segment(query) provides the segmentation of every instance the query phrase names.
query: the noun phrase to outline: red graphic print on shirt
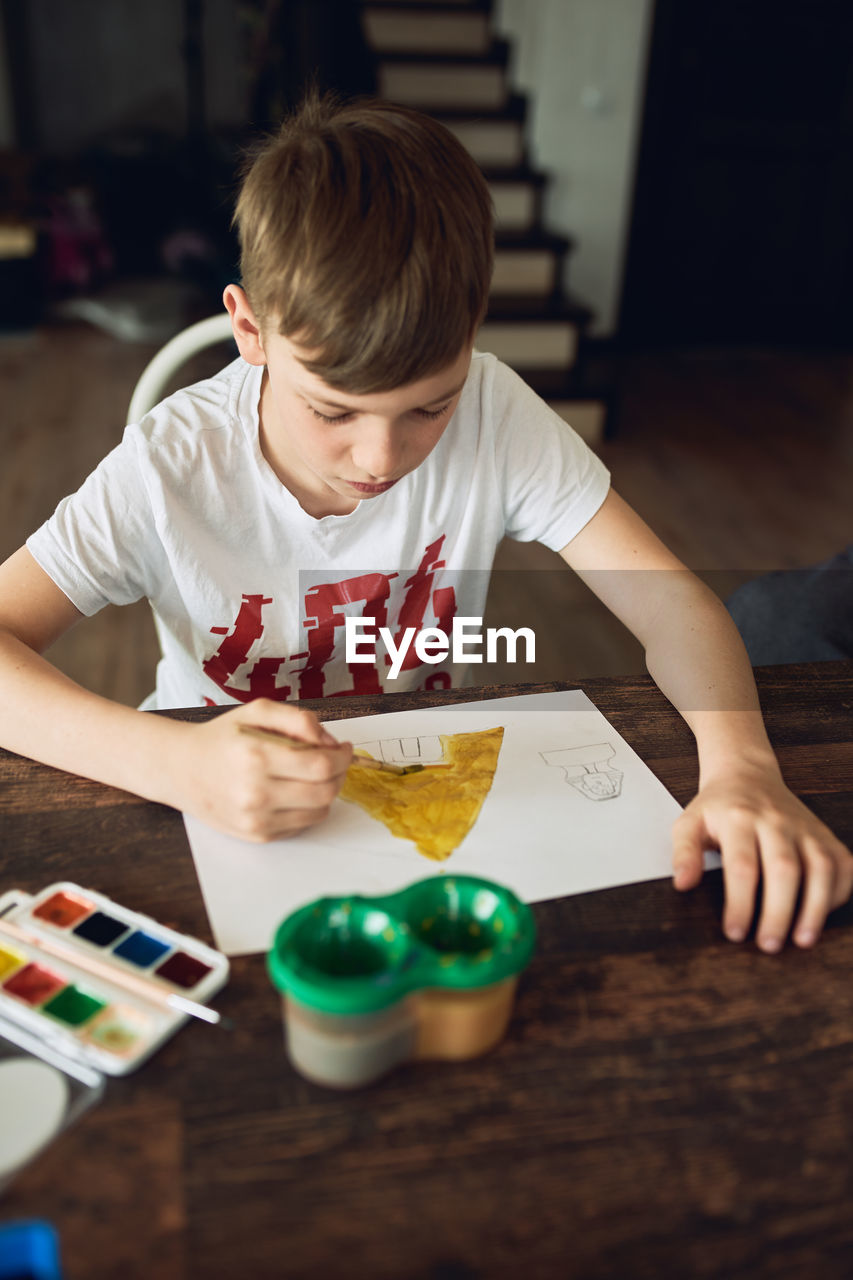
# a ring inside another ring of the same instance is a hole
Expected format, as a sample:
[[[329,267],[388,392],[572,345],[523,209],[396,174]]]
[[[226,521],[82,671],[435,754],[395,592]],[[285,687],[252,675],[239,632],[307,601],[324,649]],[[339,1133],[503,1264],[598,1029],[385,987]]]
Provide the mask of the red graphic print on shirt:
[[[211,627],[211,633],[225,636],[217,652],[203,663],[203,671],[220,689],[242,702],[247,702],[259,696],[286,697],[288,692],[283,694],[260,693],[254,686],[257,667],[263,663],[269,680],[269,659],[260,659],[250,673],[248,690],[243,690],[228,684],[229,678],[247,661],[249,650],[262,636],[264,630],[262,616],[263,605],[273,603],[273,598],[260,595],[243,595],[241,605],[232,631],[225,627]],[[283,658],[277,660],[276,672],[283,662]]]
[[[301,699],[383,692],[375,666],[363,663],[346,664],[352,680],[351,688],[326,690],[326,668],[342,650],[345,619],[344,605],[363,603],[360,616],[374,618],[376,627],[395,627],[394,642],[399,645],[407,627],[422,629],[431,600],[436,626],[449,633],[456,613],[456,595],[453,587],[433,587],[436,574],[446,563],[439,558],[444,534],[426,548],[417,571],[404,582],[405,593],[396,618],[389,622],[388,605],[392,580],[400,576],[396,573],[365,573],[334,583],[323,583],[308,588],[302,603],[307,650],[284,656],[258,656],[239,685],[232,682],[236,673],[250,662],[250,652],[264,638],[264,607],[273,603],[273,597],[260,594],[243,595],[233,628],[213,626],[210,633],[224,637],[215,653],[204,661],[202,671],[228,696],[244,703],[260,697],[284,701],[292,696],[293,684],[277,682],[283,665],[297,678],[296,697]],[[424,688],[450,687],[450,673],[431,671],[425,680]],[[407,653],[401,669],[410,670],[420,665],[412,645]],[[384,661],[389,667],[392,659],[386,653]]]
[[[375,618],[377,627],[387,625],[387,601],[390,591],[390,582],[397,574],[372,573],[335,583],[323,584],[309,589],[304,600],[306,619],[303,624],[307,629],[308,650],[306,654],[292,655],[296,658],[306,657],[307,661],[299,673],[299,698],[322,698],[325,684],[324,668],[334,656],[336,631],[345,626],[345,614],[338,608],[343,604],[364,601],[362,616]],[[382,692],[375,667],[364,664],[347,664],[353,678],[353,688],[333,692],[340,694],[364,694]]]

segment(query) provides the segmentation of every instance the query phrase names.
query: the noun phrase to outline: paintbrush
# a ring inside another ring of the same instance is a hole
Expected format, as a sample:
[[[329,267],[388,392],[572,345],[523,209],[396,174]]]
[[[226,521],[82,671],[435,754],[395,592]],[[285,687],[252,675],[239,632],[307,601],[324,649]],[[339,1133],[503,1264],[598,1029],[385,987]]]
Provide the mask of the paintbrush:
[[[142,998],[147,1002],[198,1018],[213,1024],[230,1027],[230,1022],[222,1018],[219,1012],[179,994],[155,986],[153,982],[118,969],[93,956],[88,956],[68,944],[25,929],[7,920],[0,919],[0,934],[47,953],[113,985]]]
[[[400,765],[378,760],[367,756],[353,755],[351,766],[398,775],[405,775],[422,771],[427,768],[447,767],[448,762],[438,762],[428,765],[418,763]],[[318,744],[306,742],[275,731],[252,725],[240,724],[240,731],[252,737],[287,745],[294,749],[316,749]]]

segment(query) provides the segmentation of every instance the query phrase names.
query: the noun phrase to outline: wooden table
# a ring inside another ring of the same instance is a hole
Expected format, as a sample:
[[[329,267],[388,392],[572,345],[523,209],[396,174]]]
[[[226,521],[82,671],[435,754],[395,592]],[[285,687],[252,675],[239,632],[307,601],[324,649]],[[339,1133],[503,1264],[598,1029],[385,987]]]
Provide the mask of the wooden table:
[[[236,1022],[231,1032],[196,1024],[186,1027],[138,1073],[109,1083],[104,1099],[20,1176],[0,1204],[0,1221],[40,1215],[57,1225],[68,1280],[369,1277],[373,1280],[489,1280],[496,1278],[780,1277],[815,1280],[853,1275],[853,912],[840,910],[816,950],[768,957],[720,936],[721,880],[716,872],[685,897],[661,881],[538,904],[538,950],[522,981],[508,1037],[492,1054],[470,1063],[408,1065],[363,1091],[341,1094],[308,1084],[285,1059],[279,1008],[259,956],[238,959],[217,1005]],[[34,891],[55,879],[70,878],[200,937],[211,938],[181,820],[174,812],[0,752],[0,884]],[[789,783],[846,842],[853,842],[853,664],[829,663],[758,671],[767,722]],[[648,679],[588,680],[585,691],[682,803],[697,783],[691,734]],[[414,705],[401,695],[385,700],[331,700],[322,711],[336,717]]]

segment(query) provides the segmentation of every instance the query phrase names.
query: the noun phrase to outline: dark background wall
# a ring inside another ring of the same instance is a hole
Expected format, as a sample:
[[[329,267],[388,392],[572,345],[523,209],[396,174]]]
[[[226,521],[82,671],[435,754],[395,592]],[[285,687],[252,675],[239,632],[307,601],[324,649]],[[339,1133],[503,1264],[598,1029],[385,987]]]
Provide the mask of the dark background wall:
[[[849,0],[686,0],[657,0],[648,73],[648,86],[621,323],[623,337],[633,345],[772,342],[850,344],[853,334],[853,5]]]

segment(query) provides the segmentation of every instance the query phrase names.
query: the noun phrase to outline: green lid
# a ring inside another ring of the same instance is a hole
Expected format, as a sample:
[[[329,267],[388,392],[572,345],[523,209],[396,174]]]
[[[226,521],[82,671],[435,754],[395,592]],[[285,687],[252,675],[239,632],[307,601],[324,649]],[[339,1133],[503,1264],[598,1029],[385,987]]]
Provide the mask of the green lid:
[[[413,991],[433,987],[475,990],[520,973],[531,957],[536,932],[531,910],[508,889],[478,876],[436,876],[418,882],[393,895],[373,897],[320,898],[288,916],[277,930],[267,963],[274,986],[302,1004],[324,1012],[353,1015],[384,1009]]]

